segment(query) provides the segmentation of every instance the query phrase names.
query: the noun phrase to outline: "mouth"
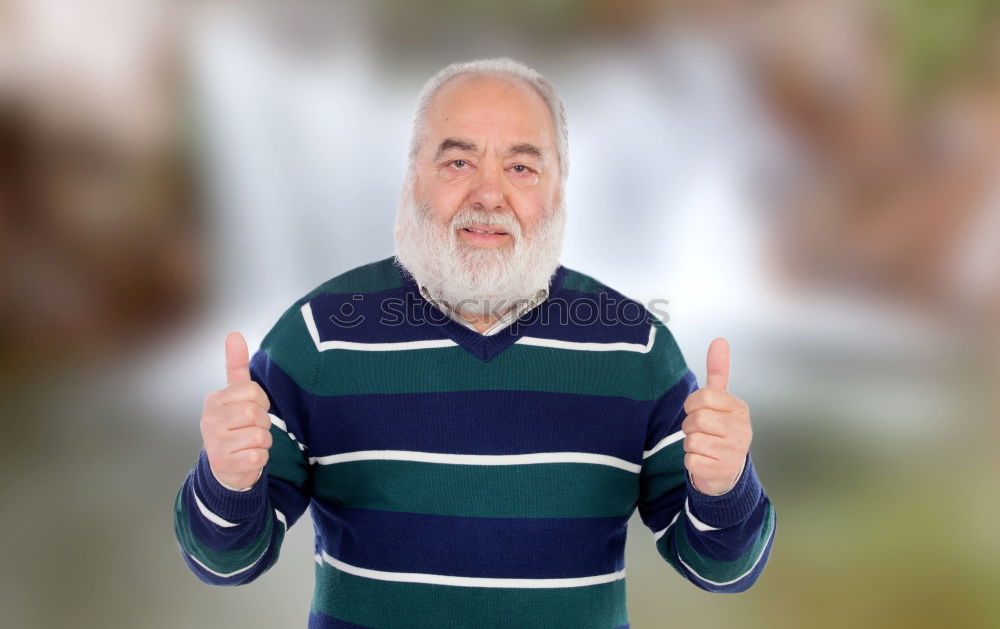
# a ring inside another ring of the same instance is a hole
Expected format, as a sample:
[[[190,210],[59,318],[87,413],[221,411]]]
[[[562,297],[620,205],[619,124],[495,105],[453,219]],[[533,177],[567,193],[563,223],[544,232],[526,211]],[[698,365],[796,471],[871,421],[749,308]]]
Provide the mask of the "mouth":
[[[512,236],[508,233],[494,226],[484,225],[480,224],[465,227],[458,230],[464,234],[464,239],[471,244],[482,247],[494,247],[499,246]]]
[[[464,231],[475,234],[484,235],[506,235],[508,232],[496,231],[491,231],[479,230],[471,228],[463,228],[463,232]]]
[[[494,226],[481,224],[475,224],[462,228],[462,230],[470,233],[482,235],[506,235],[508,233]]]

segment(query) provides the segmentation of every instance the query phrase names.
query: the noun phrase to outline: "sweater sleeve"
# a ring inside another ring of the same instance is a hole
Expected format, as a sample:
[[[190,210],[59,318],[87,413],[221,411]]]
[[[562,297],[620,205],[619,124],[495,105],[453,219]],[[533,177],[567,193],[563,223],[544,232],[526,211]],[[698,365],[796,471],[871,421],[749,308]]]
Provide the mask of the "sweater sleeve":
[[[286,314],[268,335],[250,362],[251,379],[260,385],[268,396],[272,441],[268,461],[256,483],[247,491],[236,491],[222,485],[212,474],[204,448],[175,498],[174,528],[183,559],[199,579],[213,585],[237,585],[251,582],[266,571],[276,562],[285,533],[305,511],[311,496],[311,473],[307,456],[308,418],[311,412],[312,396],[301,387],[298,380],[309,377],[314,368],[309,366],[284,369],[279,364],[290,352],[285,346],[299,332],[295,328],[295,318]]]
[[[647,428],[647,439],[640,476],[639,514],[644,523],[653,533],[657,551],[675,570],[699,588],[713,592],[744,592],[757,581],[768,559],[774,535],[776,519],[774,510],[757,475],[749,452],[744,463],[744,468],[734,486],[725,493],[715,496],[703,494],[695,489],[684,465],[683,433],[680,427],[686,416],[683,406],[687,396],[699,388],[695,376],[686,366],[673,338],[663,324],[656,321],[658,336],[650,355],[655,397]]]

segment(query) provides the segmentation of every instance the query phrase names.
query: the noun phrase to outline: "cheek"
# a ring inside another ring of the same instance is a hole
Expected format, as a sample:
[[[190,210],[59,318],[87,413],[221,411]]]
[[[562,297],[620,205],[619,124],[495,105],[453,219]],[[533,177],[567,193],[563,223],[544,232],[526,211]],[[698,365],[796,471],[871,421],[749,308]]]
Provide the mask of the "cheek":
[[[545,195],[535,193],[522,195],[515,201],[514,208],[518,219],[521,223],[522,227],[532,232],[539,221],[543,219],[549,206],[553,202]]]
[[[431,216],[436,223],[446,223],[450,221],[461,205],[462,195],[453,189],[434,185],[418,187],[414,197],[417,202],[426,202],[430,204],[431,210]]]

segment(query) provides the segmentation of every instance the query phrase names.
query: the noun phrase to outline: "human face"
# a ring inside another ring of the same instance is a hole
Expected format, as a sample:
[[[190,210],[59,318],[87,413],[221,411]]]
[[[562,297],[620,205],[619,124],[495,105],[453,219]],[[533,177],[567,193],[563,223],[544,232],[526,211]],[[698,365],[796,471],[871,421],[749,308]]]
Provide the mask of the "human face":
[[[559,166],[555,146],[555,129],[551,114],[541,97],[529,87],[516,81],[480,76],[455,78],[440,89],[428,109],[423,139],[413,169],[413,194],[416,201],[430,205],[433,220],[456,231],[458,240],[470,249],[513,249],[516,235],[504,228],[502,219],[518,221],[522,237],[532,238],[538,224],[559,201]]]

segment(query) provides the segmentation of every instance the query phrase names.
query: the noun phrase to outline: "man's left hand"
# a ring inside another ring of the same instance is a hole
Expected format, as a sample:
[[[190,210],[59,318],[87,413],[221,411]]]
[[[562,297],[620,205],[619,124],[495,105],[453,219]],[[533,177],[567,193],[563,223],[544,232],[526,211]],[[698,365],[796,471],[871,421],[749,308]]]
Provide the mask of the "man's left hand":
[[[748,404],[727,391],[729,375],[730,355],[728,342],[722,338],[716,338],[708,349],[706,385],[688,396],[684,404],[684,409],[687,415],[680,428],[684,434],[685,466],[690,474],[695,489],[704,494],[719,495],[731,489],[742,471],[752,438],[752,432]]]

